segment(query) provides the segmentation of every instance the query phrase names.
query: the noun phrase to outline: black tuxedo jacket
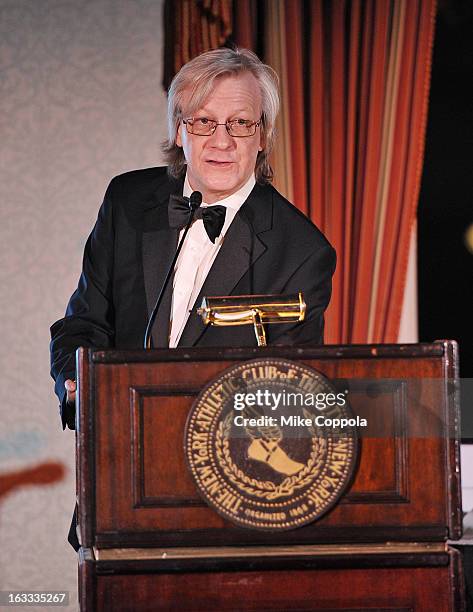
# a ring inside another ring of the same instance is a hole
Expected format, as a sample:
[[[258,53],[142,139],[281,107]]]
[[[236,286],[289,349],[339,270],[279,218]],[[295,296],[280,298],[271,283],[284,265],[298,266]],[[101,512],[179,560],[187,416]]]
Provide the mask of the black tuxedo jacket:
[[[182,195],[183,181],[170,180],[165,168],[152,168],[127,173],[113,179],[108,188],[94,228],[86,243],[82,273],[77,289],[70,299],[65,317],[51,326],[51,373],[56,382],[55,389],[60,401],[63,427],[74,428],[74,409],[65,402],[64,380],[75,379],[75,350],[81,346],[103,348],[141,348],[147,321],[177,246],[178,231],[168,228],[167,204],[171,193]],[[322,343],[323,339],[323,314],[330,300],[331,280],[335,267],[335,252],[321,232],[301,213],[271,186],[256,184],[230,226],[179,341],[179,346],[256,346],[253,326],[223,327],[204,326],[196,311],[204,295],[277,294],[303,292],[307,307],[305,322],[298,324],[269,325],[267,331],[268,344]],[[169,286],[156,321],[153,333],[153,344],[157,347],[167,346],[168,329],[172,294]]]

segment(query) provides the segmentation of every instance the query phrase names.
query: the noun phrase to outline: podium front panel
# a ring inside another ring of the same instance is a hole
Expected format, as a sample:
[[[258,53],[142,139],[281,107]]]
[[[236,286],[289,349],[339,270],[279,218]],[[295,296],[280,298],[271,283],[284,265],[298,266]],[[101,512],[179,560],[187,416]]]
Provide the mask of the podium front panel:
[[[253,349],[184,349],[141,351],[94,351],[81,349],[78,356],[79,406],[77,442],[80,448],[78,486],[80,527],[83,547],[146,546],[196,546],[254,544],[292,544],[332,542],[421,541],[455,539],[461,533],[460,516],[457,367],[455,343],[441,342],[425,345],[332,346],[320,347],[272,347]],[[231,366],[256,358],[282,358],[310,366],[331,380],[344,380],[350,388],[349,400],[354,414],[366,419],[372,429],[360,437],[358,459],[352,484],[332,509],[315,522],[293,530],[270,533],[239,527],[224,519],[202,500],[187,467],[183,445],[185,425],[190,408],[203,387]]]

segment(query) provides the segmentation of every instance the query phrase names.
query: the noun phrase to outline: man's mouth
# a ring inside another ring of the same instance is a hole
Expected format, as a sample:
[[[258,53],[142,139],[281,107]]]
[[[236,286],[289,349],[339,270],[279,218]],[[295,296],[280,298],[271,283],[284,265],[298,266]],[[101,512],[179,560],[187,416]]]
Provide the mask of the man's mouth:
[[[232,161],[220,160],[206,160],[206,162],[214,166],[219,167],[227,167],[234,163]]]

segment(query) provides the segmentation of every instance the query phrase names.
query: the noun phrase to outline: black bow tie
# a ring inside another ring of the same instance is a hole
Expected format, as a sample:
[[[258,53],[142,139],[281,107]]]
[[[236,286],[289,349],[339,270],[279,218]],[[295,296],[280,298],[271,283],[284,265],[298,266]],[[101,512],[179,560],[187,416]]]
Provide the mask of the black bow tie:
[[[205,229],[211,242],[215,244],[215,240],[220,234],[224,224],[226,212],[226,207],[219,205],[205,207],[198,207],[193,220],[202,219],[204,224]],[[189,219],[190,209],[189,198],[171,195],[169,201],[168,211],[169,227],[176,229],[181,229],[185,227]]]

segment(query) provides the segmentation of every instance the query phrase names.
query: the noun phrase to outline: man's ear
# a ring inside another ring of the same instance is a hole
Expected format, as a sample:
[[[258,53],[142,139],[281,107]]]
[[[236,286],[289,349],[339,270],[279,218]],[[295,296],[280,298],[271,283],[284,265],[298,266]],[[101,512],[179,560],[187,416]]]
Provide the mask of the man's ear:
[[[264,134],[262,130],[260,130],[260,141],[258,149],[258,151],[260,151],[264,150],[265,146],[265,138]]]
[[[180,122],[179,124],[176,136],[176,144],[178,147],[182,147],[181,129],[182,125]]]

